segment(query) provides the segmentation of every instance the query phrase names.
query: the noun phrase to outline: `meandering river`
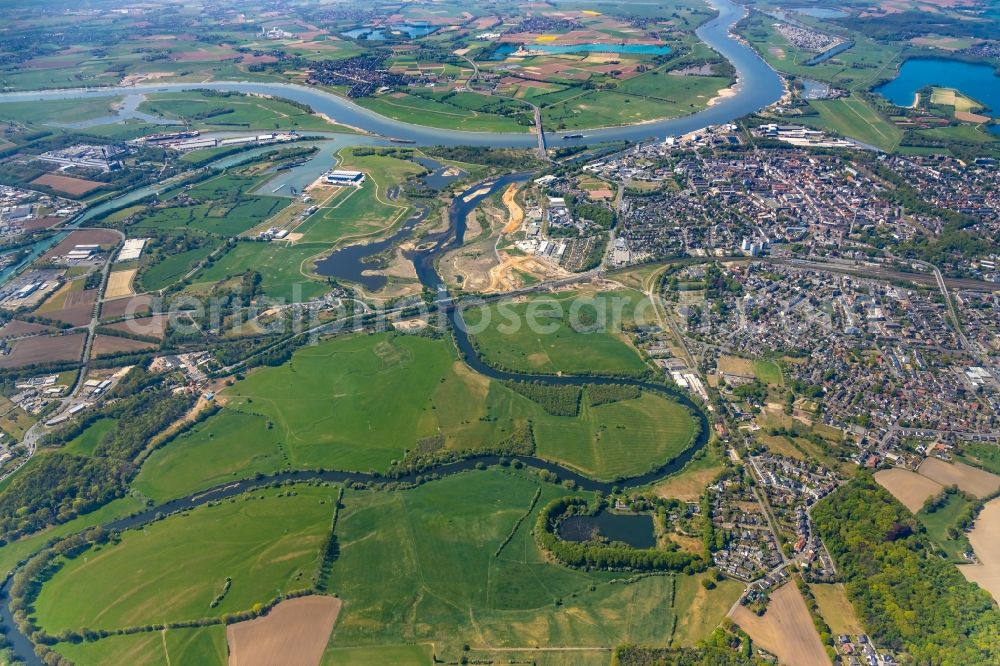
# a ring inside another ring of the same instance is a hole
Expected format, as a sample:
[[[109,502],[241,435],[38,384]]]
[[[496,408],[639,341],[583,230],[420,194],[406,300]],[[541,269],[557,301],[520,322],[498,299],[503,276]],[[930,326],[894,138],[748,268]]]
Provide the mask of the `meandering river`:
[[[491,134],[427,128],[389,119],[330,93],[293,84],[237,82],[214,82],[210,83],[145,85],[125,89],[67,90],[0,94],[0,102],[83,98],[94,95],[117,96],[133,92],[151,92],[205,88],[279,96],[303,103],[341,123],[378,135],[411,141],[418,145],[462,145],[529,148],[536,144],[532,134]],[[729,0],[708,0],[719,12],[719,16],[698,28],[698,36],[732,63],[738,75],[737,93],[700,112],[685,117],[630,126],[591,130],[583,138],[565,139],[565,145],[615,140],[637,141],[694,131],[708,125],[725,123],[754,112],[778,100],[784,89],[780,78],[752,49],[732,37],[729,30],[744,15],[745,9]],[[237,482],[169,502],[136,515],[116,520],[104,525],[111,530],[135,527],[151,521],[156,515],[195,507],[277,481],[304,481],[318,479],[335,482],[378,480],[363,472],[297,471]],[[486,191],[466,201],[459,195],[449,212],[449,229],[422,239],[421,248],[410,253],[421,282],[434,290],[442,283],[435,267],[435,259],[464,241],[466,216],[480,201],[508,183],[527,178],[530,174],[518,173],[492,181]],[[594,480],[564,466],[532,456],[518,457],[527,465],[549,471],[587,490],[610,491],[614,485],[625,488],[645,485],[681,470],[709,440],[709,424],[704,412],[687,397],[670,392],[670,397],[689,407],[701,424],[698,437],[685,452],[646,474],[615,483]],[[493,379],[580,385],[617,383],[634,385],[650,391],[669,391],[662,385],[646,381],[595,376],[561,376],[531,375],[501,371],[485,364],[476,352],[461,322],[460,309],[451,307],[449,316],[457,347],[470,368]],[[5,601],[0,606],[0,621],[16,656],[30,664],[40,664],[28,639],[14,625],[7,599],[11,584],[10,578],[0,589]],[[488,456],[440,465],[424,472],[445,475],[471,470],[480,462],[489,465],[499,463],[499,456]],[[110,209],[150,193],[146,188],[102,205]],[[99,206],[77,220],[79,224],[100,211]],[[414,482],[416,473],[398,478],[404,482]],[[470,193],[483,187],[476,184]]]
[[[282,97],[305,104],[343,124],[374,134],[413,142],[417,145],[460,145],[529,148],[537,145],[534,134],[470,132],[425,127],[387,118],[343,98],[319,89],[289,83],[235,82],[206,82],[200,83],[144,84],[126,88],[119,87],[0,93],[0,102],[76,99],[101,95],[107,96],[198,89],[252,93]],[[731,35],[730,28],[745,15],[745,8],[728,0],[708,0],[720,14],[697,29],[698,37],[731,62],[736,70],[738,92],[701,111],[684,117],[633,125],[587,130],[584,137],[565,139],[565,133],[554,134],[561,146],[617,140],[641,141],[651,138],[682,134],[716,124],[726,123],[758,110],[778,100],[783,92],[783,84],[777,73],[761,59],[754,50]]]

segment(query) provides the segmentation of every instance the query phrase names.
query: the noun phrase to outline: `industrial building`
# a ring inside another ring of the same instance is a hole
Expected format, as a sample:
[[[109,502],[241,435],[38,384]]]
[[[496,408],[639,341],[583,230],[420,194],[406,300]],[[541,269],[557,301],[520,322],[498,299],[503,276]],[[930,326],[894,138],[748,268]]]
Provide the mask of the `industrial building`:
[[[343,185],[352,185],[359,186],[364,182],[365,174],[359,171],[343,170],[332,170],[325,175],[325,180],[328,184]]]

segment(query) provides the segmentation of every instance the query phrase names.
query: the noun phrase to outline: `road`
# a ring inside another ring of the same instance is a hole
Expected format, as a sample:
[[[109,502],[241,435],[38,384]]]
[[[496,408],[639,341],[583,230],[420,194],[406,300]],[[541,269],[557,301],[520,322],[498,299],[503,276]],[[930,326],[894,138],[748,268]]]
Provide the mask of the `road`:
[[[60,399],[59,407],[53,414],[57,415],[81,402],[78,398],[79,393],[85,379],[100,317],[100,313],[112,263],[112,255],[117,252],[121,244],[125,239],[125,235],[120,231],[114,229],[121,237],[118,245],[108,252],[108,256],[101,270],[101,281],[98,288],[100,295],[96,301],[93,310],[91,319],[86,328],[86,340],[81,361],[82,363],[73,386],[70,389],[68,395]],[[23,437],[21,443],[27,450],[26,455],[14,466],[4,471],[0,476],[0,482],[10,477],[27,464],[37,451],[38,443],[45,434],[44,429],[44,421],[40,420],[28,428]]]

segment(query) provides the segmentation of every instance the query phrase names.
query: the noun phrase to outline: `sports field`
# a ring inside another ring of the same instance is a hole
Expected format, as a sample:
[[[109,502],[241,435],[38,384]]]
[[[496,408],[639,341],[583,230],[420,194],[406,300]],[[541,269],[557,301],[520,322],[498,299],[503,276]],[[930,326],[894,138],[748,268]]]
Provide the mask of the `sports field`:
[[[299,486],[290,489],[264,490],[213,506],[206,506],[150,524],[142,530],[124,532],[120,543],[90,549],[70,561],[44,585],[35,605],[39,625],[55,633],[65,629],[114,628],[209,617],[252,608],[255,604],[268,602],[280,593],[307,587],[318,563],[320,547],[329,530],[337,489],[329,486]],[[216,607],[209,604],[223,592],[226,576],[233,580],[230,588]]]
[[[630,290],[596,293],[573,291],[503,302],[487,308],[470,308],[464,315],[469,330],[484,360],[495,367],[530,373],[555,374],[559,373],[576,374],[636,375],[649,369],[628,341],[622,326],[654,316],[643,295]]]

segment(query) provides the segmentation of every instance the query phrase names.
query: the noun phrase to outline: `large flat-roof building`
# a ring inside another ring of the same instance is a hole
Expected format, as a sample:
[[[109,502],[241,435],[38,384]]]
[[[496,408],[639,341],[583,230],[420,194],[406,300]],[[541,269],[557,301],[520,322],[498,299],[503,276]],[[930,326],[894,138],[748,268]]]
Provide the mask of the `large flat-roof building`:
[[[351,185],[360,186],[363,182],[365,178],[365,174],[359,171],[345,170],[332,170],[326,174],[325,179],[327,183],[339,185]]]

